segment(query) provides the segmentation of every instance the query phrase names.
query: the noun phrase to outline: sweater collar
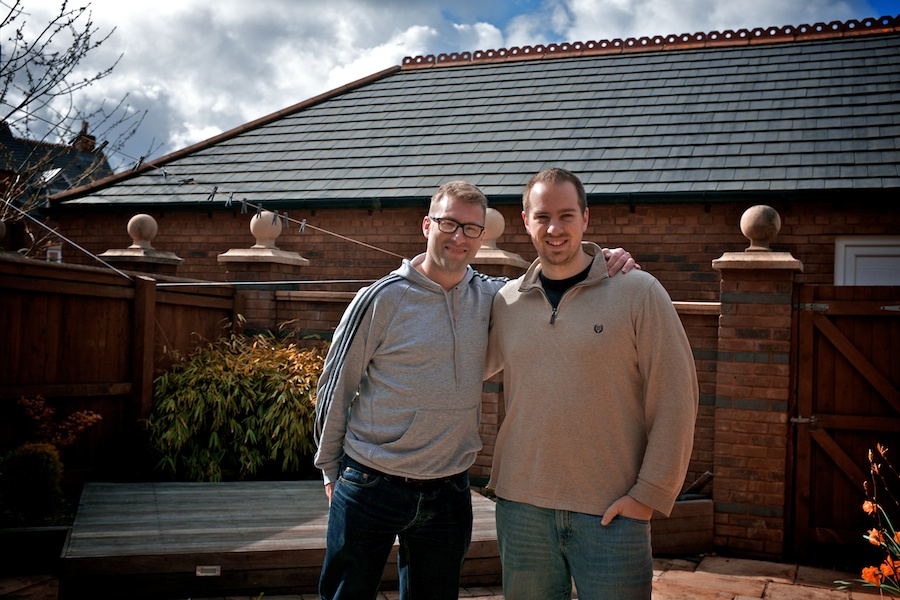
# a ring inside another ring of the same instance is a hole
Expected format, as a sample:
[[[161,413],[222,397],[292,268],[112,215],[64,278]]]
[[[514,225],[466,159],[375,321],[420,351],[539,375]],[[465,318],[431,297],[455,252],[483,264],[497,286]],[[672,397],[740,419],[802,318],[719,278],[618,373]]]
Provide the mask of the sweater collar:
[[[443,294],[447,292],[442,286],[424,275],[414,267],[421,263],[425,258],[425,252],[416,256],[412,259],[403,259],[401,266],[394,272],[410,281],[430,290],[439,291]],[[463,279],[454,287],[461,288],[469,284],[475,274],[474,269],[468,265]]]
[[[592,262],[590,271],[586,279],[577,285],[593,285],[601,282],[609,277],[606,263],[600,246],[592,242],[582,241],[582,248],[586,253],[594,258]],[[539,276],[541,269],[540,258],[536,258],[523,276],[522,282],[519,289],[523,291],[542,287]]]

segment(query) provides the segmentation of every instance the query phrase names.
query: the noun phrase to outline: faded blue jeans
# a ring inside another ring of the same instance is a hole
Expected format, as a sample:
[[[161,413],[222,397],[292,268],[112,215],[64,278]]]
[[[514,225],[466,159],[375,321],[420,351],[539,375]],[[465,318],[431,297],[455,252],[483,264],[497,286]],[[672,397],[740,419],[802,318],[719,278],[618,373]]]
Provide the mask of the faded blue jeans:
[[[319,597],[326,600],[345,599],[374,599],[395,538],[399,537],[398,567],[401,600],[456,600],[459,594],[461,565],[470,544],[473,518],[468,476],[465,472],[439,482],[407,483],[396,477],[384,475],[345,456],[335,487],[328,519],[326,554],[319,583]]]
[[[649,521],[617,517],[608,526],[601,525],[601,516],[544,508],[497,498],[496,520],[502,567],[503,592],[506,600],[567,600],[571,598],[573,578],[580,600],[647,600],[651,598],[653,569]]]

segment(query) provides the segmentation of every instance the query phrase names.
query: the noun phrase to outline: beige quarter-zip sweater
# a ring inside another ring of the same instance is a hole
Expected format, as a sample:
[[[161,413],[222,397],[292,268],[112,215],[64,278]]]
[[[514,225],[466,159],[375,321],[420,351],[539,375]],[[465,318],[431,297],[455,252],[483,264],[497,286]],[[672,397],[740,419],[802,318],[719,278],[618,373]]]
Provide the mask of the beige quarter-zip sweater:
[[[567,290],[554,312],[539,281],[539,258],[522,277],[503,286],[493,302],[487,375],[504,368],[505,417],[497,437],[490,484],[500,498],[548,508],[602,515],[610,504],[626,494],[664,514],[669,514],[681,489],[690,459],[698,404],[698,386],[692,352],[679,317],[664,287],[650,274],[636,270],[610,279],[599,247],[591,242],[582,244],[587,252],[596,257],[587,279]]]

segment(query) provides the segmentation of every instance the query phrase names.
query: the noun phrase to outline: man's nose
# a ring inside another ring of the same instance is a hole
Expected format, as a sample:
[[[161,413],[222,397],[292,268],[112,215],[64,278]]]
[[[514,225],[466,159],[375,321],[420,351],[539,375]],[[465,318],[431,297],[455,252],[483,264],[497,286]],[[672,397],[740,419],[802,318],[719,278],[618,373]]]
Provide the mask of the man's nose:
[[[462,226],[459,226],[453,233],[451,237],[455,240],[464,241],[465,241],[465,235],[464,235]]]

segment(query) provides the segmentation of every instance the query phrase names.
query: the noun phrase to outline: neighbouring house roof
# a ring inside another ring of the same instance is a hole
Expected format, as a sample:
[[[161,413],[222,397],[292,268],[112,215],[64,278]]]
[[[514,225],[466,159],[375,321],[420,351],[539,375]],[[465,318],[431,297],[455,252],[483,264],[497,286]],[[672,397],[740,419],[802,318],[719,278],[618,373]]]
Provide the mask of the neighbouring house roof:
[[[402,64],[98,183],[55,196],[57,206],[195,207],[208,201],[213,191],[273,207],[372,206],[420,202],[445,181],[464,178],[480,186],[493,202],[517,201],[530,175],[547,166],[563,166],[581,175],[592,201],[723,200],[746,194],[817,198],[857,190],[893,198],[900,183],[900,16],[858,22],[531,47],[404,59]]]
[[[81,186],[89,182],[106,178],[114,174],[104,154],[95,148],[95,138],[87,134],[87,123],[83,123],[82,131],[73,140],[71,145],[54,144],[41,141],[15,137],[6,122],[0,122],[0,172],[5,180],[16,175],[24,176],[29,179],[28,185],[33,189],[42,189],[48,194],[55,194],[71,188]]]

